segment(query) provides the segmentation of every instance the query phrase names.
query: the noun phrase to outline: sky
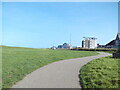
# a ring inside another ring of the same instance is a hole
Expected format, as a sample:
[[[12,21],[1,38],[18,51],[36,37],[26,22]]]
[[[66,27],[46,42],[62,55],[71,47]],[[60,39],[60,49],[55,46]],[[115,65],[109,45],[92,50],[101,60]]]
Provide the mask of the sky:
[[[81,42],[83,39],[83,37],[96,37],[98,43],[103,45],[106,44],[115,38],[118,31],[118,6],[117,2],[4,2],[2,5],[2,45],[13,46],[23,47],[42,48],[48,48],[54,45],[57,46],[66,42],[66,43],[70,43],[70,36],[71,38],[71,44],[74,46],[81,46]]]
[[[0,46],[2,42],[2,3],[0,3]]]

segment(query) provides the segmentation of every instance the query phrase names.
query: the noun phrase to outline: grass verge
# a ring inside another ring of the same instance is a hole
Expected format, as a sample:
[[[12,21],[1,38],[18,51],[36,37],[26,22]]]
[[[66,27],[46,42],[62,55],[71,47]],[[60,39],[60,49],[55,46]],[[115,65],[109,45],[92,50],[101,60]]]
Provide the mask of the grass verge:
[[[120,83],[120,77],[118,76],[120,73],[119,71],[118,73],[119,68],[118,65],[118,61],[120,61],[120,59],[115,59],[111,57],[106,57],[98,59],[97,59],[90,62],[82,67],[80,71],[80,77],[82,88],[118,88],[118,86]]]
[[[2,89],[2,47],[0,47],[0,90]]]
[[[59,50],[43,49],[35,49],[29,48],[13,47],[8,47],[4,46],[3,48],[2,46],[2,65],[3,73],[2,71],[3,84],[3,88],[9,88],[17,82],[25,77],[26,75],[39,68],[50,63],[61,60],[66,59],[74,58],[83,57],[87,56],[96,55],[97,53],[93,51],[80,51],[64,50]]]

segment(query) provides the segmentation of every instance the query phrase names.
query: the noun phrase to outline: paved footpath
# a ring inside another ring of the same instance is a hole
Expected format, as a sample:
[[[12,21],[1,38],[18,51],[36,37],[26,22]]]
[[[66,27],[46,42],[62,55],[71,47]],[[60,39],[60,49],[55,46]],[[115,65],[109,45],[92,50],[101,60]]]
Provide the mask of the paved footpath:
[[[86,64],[90,61],[94,59],[100,58],[101,57],[105,57],[110,55],[112,55],[107,53],[101,52],[100,53],[100,54],[95,56],[91,56],[79,58],[74,59],[64,60],[52,63],[45,66],[41,68],[36,70],[29,74],[22,80],[17,83],[11,88],[81,88],[79,81],[80,81],[79,78],[79,71],[81,67],[85,64]]]

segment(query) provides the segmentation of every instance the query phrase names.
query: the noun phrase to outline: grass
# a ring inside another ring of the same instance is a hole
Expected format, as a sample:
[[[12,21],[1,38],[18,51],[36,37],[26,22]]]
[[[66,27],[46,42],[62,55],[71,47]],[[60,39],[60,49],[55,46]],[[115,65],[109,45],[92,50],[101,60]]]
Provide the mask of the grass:
[[[103,58],[97,59],[90,62],[82,67],[80,71],[80,75],[81,83],[83,88],[118,88],[118,86],[120,83],[120,77],[118,76],[120,73],[120,72],[118,73],[119,68],[118,65],[118,61],[120,61],[120,59],[115,59],[111,57],[105,57]]]
[[[3,78],[2,76],[3,80],[3,88],[9,88],[17,82],[22,79],[28,74],[37,69],[43,66],[53,62],[65,59],[75,58],[89,56],[98,54],[96,52],[90,51],[80,51],[64,50],[59,50],[43,49],[37,49],[27,48],[15,47],[11,47],[3,46],[2,49],[2,64],[3,62],[2,66],[3,72],[2,71]]]
[[[104,51],[104,52],[108,53],[112,53],[111,54],[116,52],[114,51]],[[103,52],[103,51],[102,50],[102,52]]]
[[[0,45],[0,90],[2,89],[2,48],[1,50],[2,47]]]

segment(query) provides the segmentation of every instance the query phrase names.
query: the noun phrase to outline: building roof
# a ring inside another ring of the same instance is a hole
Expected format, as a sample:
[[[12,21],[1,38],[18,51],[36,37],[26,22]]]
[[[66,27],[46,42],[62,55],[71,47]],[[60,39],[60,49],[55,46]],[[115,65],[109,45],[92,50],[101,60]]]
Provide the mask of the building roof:
[[[115,40],[112,40],[112,41],[105,45],[106,46],[111,45],[115,45]]]
[[[120,40],[120,33],[118,33],[115,40],[113,40],[105,45],[107,47],[111,46],[115,46],[116,44],[117,39],[119,42]]]
[[[120,40],[120,33],[118,33],[116,39],[116,40]]]

